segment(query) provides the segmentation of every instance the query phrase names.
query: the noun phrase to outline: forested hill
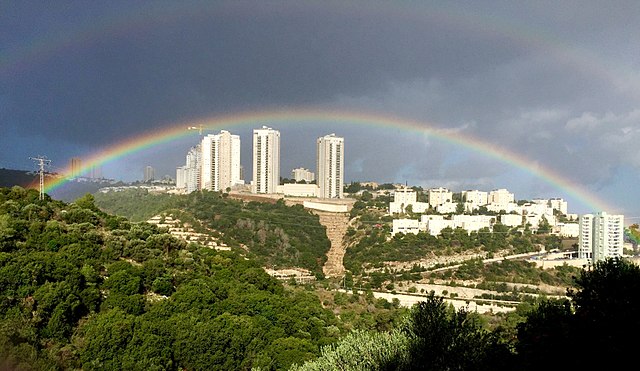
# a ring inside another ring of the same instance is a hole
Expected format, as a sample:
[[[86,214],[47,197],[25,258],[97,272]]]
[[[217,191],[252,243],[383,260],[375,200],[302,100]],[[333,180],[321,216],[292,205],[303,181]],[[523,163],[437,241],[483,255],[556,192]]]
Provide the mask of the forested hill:
[[[136,220],[146,220],[162,212],[174,210],[179,213],[186,213],[200,221],[206,227],[221,233],[223,242],[230,246],[246,246],[251,256],[265,266],[277,268],[302,267],[310,270],[320,276],[330,245],[325,228],[319,222],[319,218],[299,205],[287,207],[281,200],[275,203],[247,202],[232,199],[221,193],[204,191],[183,195],[153,194],[146,191],[136,189],[119,192],[99,193],[95,195],[96,203],[102,210]]]
[[[321,345],[334,342],[341,332],[331,311],[323,309],[316,295],[302,290],[288,291],[254,262],[232,252],[220,252],[194,244],[189,245],[157,230],[154,225],[133,223],[124,218],[103,213],[93,203],[93,196],[87,195],[71,205],[48,198],[40,202],[37,191],[14,188],[0,188],[0,369],[155,369],[247,369],[253,367],[268,369],[283,368],[317,356]]]

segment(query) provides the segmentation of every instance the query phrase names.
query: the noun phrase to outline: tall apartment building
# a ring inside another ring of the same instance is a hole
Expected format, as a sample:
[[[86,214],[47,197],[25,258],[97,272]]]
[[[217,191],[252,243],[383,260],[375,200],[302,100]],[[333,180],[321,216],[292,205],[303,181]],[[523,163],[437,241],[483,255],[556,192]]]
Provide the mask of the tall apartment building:
[[[146,166],[144,170],[144,174],[143,181],[146,182],[152,181],[155,180],[155,169],[151,166]]]
[[[78,157],[72,157],[70,163],[70,174],[69,174],[73,179],[82,175],[82,162],[80,158]]]
[[[190,149],[186,156],[185,172],[186,184],[186,188],[189,193],[200,189],[201,171],[201,145],[199,144]]]
[[[271,128],[264,126],[262,128],[253,130],[253,172],[252,191],[255,193],[262,193],[269,194],[276,193],[276,188],[279,184],[280,172],[280,132]]]
[[[176,188],[179,189],[185,189],[187,184],[187,170],[186,166],[180,166],[176,168]]]
[[[200,188],[213,191],[223,191],[240,183],[240,137],[232,134],[226,130],[222,130],[219,134],[210,134],[204,137],[201,142],[202,159],[201,160],[201,173]]]
[[[296,182],[303,181],[310,183],[314,181],[315,179],[315,173],[305,168],[296,168],[292,170],[291,174],[291,178],[295,180]]]
[[[317,183],[319,187],[318,198],[343,198],[344,176],[344,138],[338,137],[334,134],[330,134],[317,139]]]
[[[624,215],[610,215],[604,212],[593,214],[589,214],[581,215],[579,221],[579,232],[578,257],[591,259],[595,262],[610,257],[618,257],[622,255],[624,239],[623,235],[624,231]]]

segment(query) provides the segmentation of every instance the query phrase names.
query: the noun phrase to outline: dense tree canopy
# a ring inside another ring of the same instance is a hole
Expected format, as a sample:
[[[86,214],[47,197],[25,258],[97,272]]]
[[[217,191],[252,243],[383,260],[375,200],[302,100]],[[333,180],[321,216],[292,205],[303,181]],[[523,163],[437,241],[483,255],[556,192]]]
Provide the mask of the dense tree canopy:
[[[247,202],[231,199],[220,193],[204,191],[183,195],[151,194],[144,190],[129,190],[124,192],[96,193],[96,203],[106,211],[137,220],[145,220],[164,211],[173,211],[188,219],[192,219],[196,223],[202,223],[204,228],[218,232],[225,243],[230,246],[246,246],[253,257],[265,265],[277,268],[300,267],[308,269],[320,275],[330,246],[324,227],[319,222],[319,218],[299,205],[287,207],[281,200],[275,203]]]
[[[146,223],[130,223],[126,219],[102,213],[95,205],[91,196],[84,197],[71,205],[49,199],[38,201],[38,193],[17,188],[0,189],[0,352],[1,368],[36,369],[247,369],[253,367],[280,369],[316,357],[321,346],[335,342],[340,335],[340,324],[332,312],[322,308],[317,296],[303,290],[289,291],[269,275],[254,261],[232,252],[220,252],[194,244],[188,245]]]

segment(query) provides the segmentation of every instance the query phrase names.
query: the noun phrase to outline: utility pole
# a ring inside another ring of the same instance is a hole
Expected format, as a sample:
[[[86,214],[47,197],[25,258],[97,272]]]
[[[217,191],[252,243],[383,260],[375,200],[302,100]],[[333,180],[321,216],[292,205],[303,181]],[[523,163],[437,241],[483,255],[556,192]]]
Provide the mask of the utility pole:
[[[44,168],[46,164],[48,166],[51,162],[51,160],[47,159],[46,156],[38,156],[36,157],[28,157],[32,160],[37,162],[39,166],[39,198],[40,200],[44,200]]]

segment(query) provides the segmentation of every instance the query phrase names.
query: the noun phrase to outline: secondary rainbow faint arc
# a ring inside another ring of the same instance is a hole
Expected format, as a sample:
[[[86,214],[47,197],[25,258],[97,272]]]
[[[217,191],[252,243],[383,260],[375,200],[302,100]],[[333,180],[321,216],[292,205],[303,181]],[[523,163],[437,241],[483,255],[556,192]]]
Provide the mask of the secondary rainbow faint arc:
[[[605,202],[581,187],[553,171],[519,154],[461,133],[442,130],[431,127],[425,122],[390,116],[378,113],[309,109],[298,109],[294,110],[274,110],[254,112],[243,112],[176,124],[156,131],[116,143],[84,160],[83,172],[94,166],[101,165],[136,152],[194,134],[186,129],[190,126],[202,126],[209,130],[229,129],[245,126],[271,125],[277,129],[277,125],[303,124],[313,122],[327,122],[353,125],[400,129],[424,134],[452,144],[457,145],[496,159],[527,172],[545,181],[556,188],[563,191],[594,210],[609,210],[614,209]],[[44,191],[51,192],[70,179],[60,179],[49,184]],[[69,174],[69,168],[63,172]]]

